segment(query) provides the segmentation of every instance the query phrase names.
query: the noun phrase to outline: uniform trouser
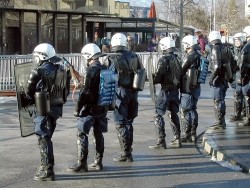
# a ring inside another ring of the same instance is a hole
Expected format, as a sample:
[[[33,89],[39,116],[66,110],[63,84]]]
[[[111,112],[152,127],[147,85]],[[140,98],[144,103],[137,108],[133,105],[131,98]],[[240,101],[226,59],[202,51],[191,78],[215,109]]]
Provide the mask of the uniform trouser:
[[[212,92],[213,97],[214,101],[214,106],[215,114],[216,124],[224,124],[225,122],[225,118],[226,108],[225,99],[226,93],[228,86],[228,84],[226,80],[222,78],[218,77],[217,76],[216,80],[213,85]]]
[[[250,122],[250,81],[247,85],[243,86],[242,87],[242,92],[244,96],[245,100],[246,116],[248,121]]]
[[[118,138],[123,155],[130,155],[131,153],[131,149],[133,142],[133,121],[136,116],[137,118],[138,112],[138,92],[136,91],[131,90],[131,89],[120,88],[117,90],[116,97],[117,97],[116,102],[116,107],[114,111],[114,120],[116,123],[116,127]]]
[[[51,139],[55,129],[56,125],[56,121],[55,117],[49,116],[38,116],[34,119],[35,125],[35,132],[38,137],[38,144],[40,149],[41,161],[41,166],[43,166],[47,168],[47,169],[52,167],[55,165],[54,164],[53,143],[52,143]]]
[[[102,114],[95,115],[91,114],[91,115],[84,114],[84,116],[79,118],[78,120],[78,124],[77,143],[78,159],[86,160],[87,159],[88,151],[88,135],[90,131],[91,127],[93,127],[93,131],[96,143],[96,154],[95,159],[97,160],[101,160],[103,156],[104,150],[104,140],[103,133],[108,131],[107,130],[107,123],[106,112]]]
[[[178,115],[180,102],[179,99],[179,93],[178,89],[169,91],[162,89],[161,90],[155,102],[155,115],[156,113],[154,120],[155,124],[156,136],[161,139],[164,139],[166,135],[165,132],[165,124],[163,116],[164,116],[167,110],[169,111],[168,113],[170,120],[170,125],[172,129],[174,136],[179,137],[180,133],[180,124]]]
[[[182,127],[182,131],[187,135],[193,134],[194,136],[196,133],[196,132],[198,125],[198,118],[197,107],[198,99],[200,95],[201,89],[200,90],[200,85],[197,85],[197,87],[190,90],[192,92],[188,93],[182,93],[181,96],[181,115]]]
[[[245,106],[244,101],[244,96],[242,92],[242,88],[241,84],[238,83],[241,78],[240,72],[237,72],[236,77],[235,89],[234,96],[234,110],[235,116],[240,117],[243,110],[243,114],[245,114],[244,110]]]

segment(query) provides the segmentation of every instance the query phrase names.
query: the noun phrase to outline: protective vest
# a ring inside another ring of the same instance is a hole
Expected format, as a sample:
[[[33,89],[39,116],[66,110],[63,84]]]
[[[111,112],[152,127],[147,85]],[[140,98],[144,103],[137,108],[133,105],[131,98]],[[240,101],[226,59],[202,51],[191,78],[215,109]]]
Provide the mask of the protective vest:
[[[198,77],[198,83],[204,84],[206,80],[206,75],[207,77],[209,63],[208,59],[201,55],[200,58],[200,65]]]
[[[55,66],[55,70],[51,72],[51,73],[47,75],[42,77],[42,82],[45,83],[44,88],[44,90],[49,91],[50,95],[50,101],[51,105],[62,104],[66,103],[68,94],[69,94],[69,83],[68,76],[69,72],[65,70],[65,67],[59,63],[54,65]]]
[[[81,107],[85,105],[98,105],[99,83],[100,85],[100,71],[102,70],[102,66],[99,61],[93,62],[90,66],[86,68],[85,74],[83,80],[83,85],[80,91],[79,96],[78,103],[82,104],[81,105]]]
[[[182,67],[182,74],[183,74],[181,86],[181,92],[184,93],[189,93],[191,88],[195,88],[199,82],[199,77],[201,62],[201,57],[202,55],[195,50],[185,55],[187,56],[184,59]]]
[[[213,66],[213,75],[214,77],[217,76],[223,77],[224,79],[228,80],[232,79],[234,73],[235,74],[237,69],[237,65],[235,60],[234,60],[231,49],[227,46],[220,43],[214,45],[212,50],[212,54],[211,58]]]
[[[115,73],[114,65],[112,65],[108,68],[104,66],[103,65],[103,69],[100,72],[100,79],[99,90],[98,105],[101,106],[107,107],[107,109],[112,110],[114,110],[115,106],[116,95],[116,91],[118,87],[118,75],[119,74]]]
[[[121,87],[129,89],[133,89],[133,84],[135,72],[139,69],[143,68],[142,67],[138,58],[137,55],[131,52],[127,51],[123,50],[125,51],[118,52],[117,54],[109,56],[109,58],[110,64],[114,64],[116,72],[117,72],[119,77],[118,86]]]
[[[63,66],[62,62],[59,62],[55,64],[50,62],[43,62],[42,64],[38,66],[35,70],[32,70],[32,72],[28,81],[27,90],[26,94],[27,93],[30,97],[34,97],[35,92],[38,91],[45,91],[49,92],[50,102],[51,106],[52,105],[64,104],[67,100],[67,97],[69,93],[70,87],[70,79],[71,79],[69,71]]]
[[[181,76],[181,65],[177,58],[175,54],[171,53],[170,53],[160,58],[160,59],[158,62],[156,71],[153,82],[155,84],[160,84],[162,85],[164,89],[169,90],[176,89],[179,87]]]

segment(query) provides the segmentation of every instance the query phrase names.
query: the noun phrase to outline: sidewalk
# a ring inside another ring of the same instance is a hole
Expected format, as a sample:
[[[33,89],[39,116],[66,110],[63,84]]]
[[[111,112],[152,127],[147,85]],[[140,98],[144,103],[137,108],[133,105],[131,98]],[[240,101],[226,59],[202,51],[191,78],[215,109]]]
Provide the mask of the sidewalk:
[[[218,161],[224,161],[222,160],[229,161],[232,165],[237,165],[241,167],[243,172],[248,173],[250,173],[250,126],[246,127],[239,127],[237,123],[235,123],[227,122],[227,126],[226,129],[222,130],[213,130],[210,128],[207,130],[203,136],[202,145],[204,146],[204,150],[209,154],[215,159]]]

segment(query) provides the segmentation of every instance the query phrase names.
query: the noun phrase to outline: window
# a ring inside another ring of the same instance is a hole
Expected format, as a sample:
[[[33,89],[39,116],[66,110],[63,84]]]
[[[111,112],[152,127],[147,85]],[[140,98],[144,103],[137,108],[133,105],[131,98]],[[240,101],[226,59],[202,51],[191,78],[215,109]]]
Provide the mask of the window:
[[[103,0],[99,0],[99,6],[103,6]]]

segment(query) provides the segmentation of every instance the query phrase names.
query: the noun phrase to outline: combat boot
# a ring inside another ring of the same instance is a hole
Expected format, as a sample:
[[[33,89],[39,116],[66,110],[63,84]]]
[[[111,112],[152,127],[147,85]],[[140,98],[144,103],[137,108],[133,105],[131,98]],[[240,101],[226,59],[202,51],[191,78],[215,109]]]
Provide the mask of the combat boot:
[[[191,136],[191,140],[194,144],[197,140],[196,130],[198,126],[199,125],[194,125],[193,127],[192,125]]]
[[[34,177],[34,180],[41,181],[53,181],[55,180],[55,176],[54,169],[55,168],[51,167],[48,169],[47,170],[45,166],[40,166],[39,170],[36,173]]]
[[[181,136],[181,142],[185,143],[189,143],[193,141],[192,140],[191,133],[185,133],[185,134]]]
[[[67,169],[67,171],[74,172],[88,172],[87,158],[88,154],[88,138],[86,134],[78,132],[77,137],[77,163]]]
[[[241,121],[242,119],[242,118],[241,114],[237,114],[232,116],[231,115],[229,122]]]
[[[68,168],[69,173],[70,172],[88,172],[88,169],[87,160],[82,160],[84,161],[77,161],[79,162]]]
[[[118,156],[113,158],[113,161],[116,162],[133,162],[133,159],[132,154],[126,154],[128,155],[121,154]]]
[[[243,122],[242,122],[237,125],[242,126],[250,126],[250,117],[246,117]]]
[[[191,141],[195,143],[197,140],[197,135],[195,134],[191,134]]]
[[[235,114],[231,116],[229,122],[240,121],[242,120],[241,112],[242,110],[242,104],[240,104],[240,103],[235,101],[234,104],[234,110]]]
[[[50,138],[45,138],[39,137],[38,140],[38,144],[40,149],[41,161],[41,165],[34,177],[34,180],[41,181],[54,181],[55,179],[55,175],[53,166],[54,166],[53,146],[52,142]]]
[[[216,130],[222,130],[226,128],[226,125],[224,117],[220,120],[215,122],[213,126],[210,127],[211,129]]]
[[[248,99],[249,101],[249,97],[246,97],[245,99],[246,101],[245,105],[246,103],[245,110],[246,116],[244,118],[243,122],[238,124],[240,126],[250,126],[250,114],[249,116],[250,112],[250,108],[248,102],[249,104]]]
[[[220,108],[219,107],[219,103],[218,101],[216,102],[215,100],[215,117],[216,121],[213,126],[210,127],[211,129],[216,130],[221,130],[226,128],[225,115],[226,114],[222,113]]]
[[[131,146],[132,142],[131,144],[130,134],[128,129],[126,125],[121,124],[116,126],[118,138],[120,144],[121,150],[121,154],[118,156],[113,158],[113,161],[116,162],[133,162],[132,151]]]
[[[100,171],[103,169],[102,158],[103,157],[98,157],[97,159],[97,157],[93,160],[95,161],[88,166],[88,167],[92,169],[94,169]]]
[[[168,143],[168,148],[180,148],[182,146],[180,136],[175,136],[174,138],[170,143],[169,145]]]
[[[166,143],[165,138],[158,138],[156,143],[154,145],[150,145],[149,148],[150,149],[166,149],[167,147],[166,148]]]

